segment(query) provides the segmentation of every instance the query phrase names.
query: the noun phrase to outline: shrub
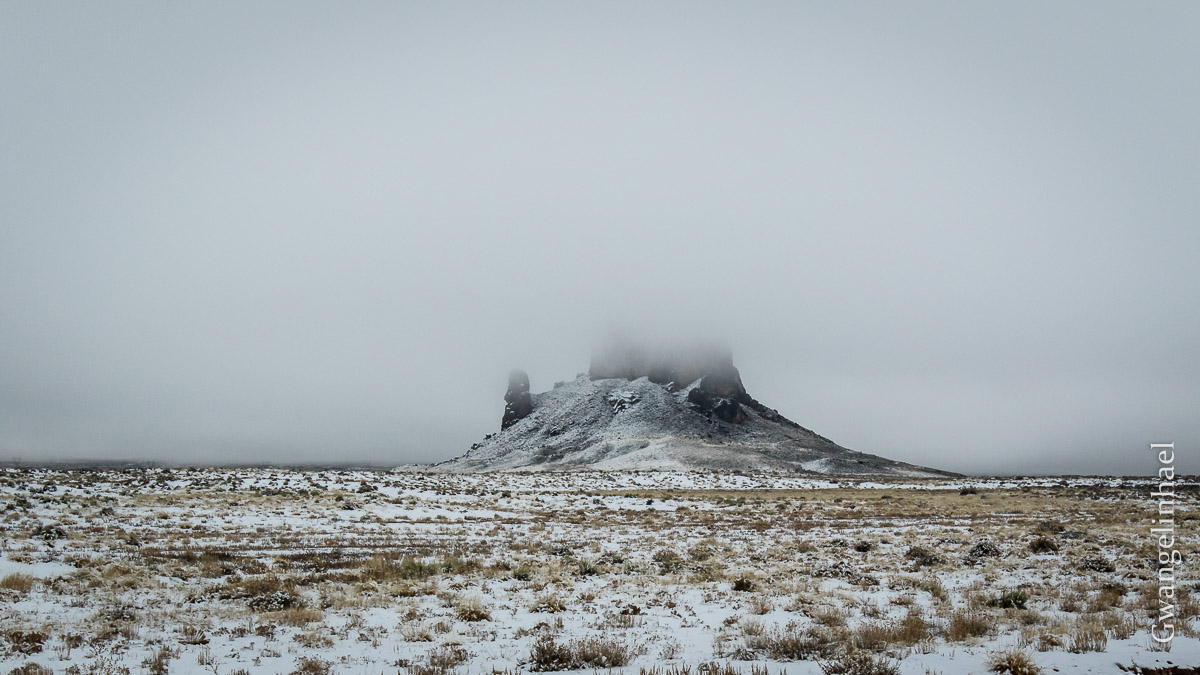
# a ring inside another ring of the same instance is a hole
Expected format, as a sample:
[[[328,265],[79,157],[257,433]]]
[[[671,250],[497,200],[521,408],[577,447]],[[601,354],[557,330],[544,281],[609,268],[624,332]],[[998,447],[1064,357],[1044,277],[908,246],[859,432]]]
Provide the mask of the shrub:
[[[1080,561],[1078,567],[1082,570],[1106,573],[1111,573],[1115,571],[1115,566],[1108,559],[1098,556],[1089,556]]]
[[[431,649],[427,657],[429,667],[436,670],[446,672],[466,663],[469,660],[470,656],[466,649],[456,646],[445,646]]]
[[[1053,553],[1059,550],[1058,544],[1051,539],[1045,536],[1039,536],[1030,542],[1029,548],[1032,553],[1036,554]]]
[[[315,630],[304,631],[296,633],[293,637],[294,641],[304,647],[310,649],[315,649],[331,647],[334,643],[333,639],[330,635],[323,631]]]
[[[32,588],[34,581],[34,577],[25,574],[17,573],[11,573],[0,580],[0,589],[15,591],[22,595],[29,592]]]
[[[194,645],[203,645],[209,643],[209,639],[204,631],[198,626],[191,624],[186,624],[181,626],[179,631],[180,635],[179,641],[181,644]]]
[[[899,675],[900,671],[896,663],[882,656],[877,657],[864,652],[850,652],[841,655],[834,659],[820,664],[822,671],[825,675]]]
[[[406,625],[401,628],[401,636],[404,641],[409,642],[433,642],[433,635],[429,629],[420,625]]]
[[[901,620],[892,622],[882,621],[861,623],[855,632],[855,642],[859,648],[876,651],[884,650],[892,646],[910,646],[930,637],[929,627],[918,609],[913,609]]]
[[[928,592],[937,602],[944,602],[949,600],[949,595],[940,581],[936,578],[919,579],[915,584],[916,588]]]
[[[683,558],[675,551],[668,549],[660,549],[653,554],[652,559],[659,566],[662,573],[667,574],[682,572],[685,566]]]
[[[908,549],[905,554],[906,558],[914,561],[917,567],[930,566],[939,564],[943,562],[943,558],[935,553],[919,546],[913,546]]]
[[[169,671],[169,663],[171,659],[177,655],[171,648],[166,645],[161,645],[152,655],[143,660],[142,664],[151,675],[168,675]]]
[[[455,606],[455,612],[459,619],[469,622],[487,621],[491,620],[490,614],[483,604],[482,600],[476,597],[471,597],[459,601]]]
[[[558,644],[551,636],[543,636],[533,645],[530,658],[532,671],[551,671],[568,670],[574,667],[573,653],[569,646]]]
[[[991,598],[987,601],[988,606],[1002,608],[1025,609],[1028,600],[1028,596],[1024,591],[1018,590],[1011,590],[1003,593],[999,596]]]
[[[8,653],[13,654],[29,655],[41,652],[48,635],[44,633],[33,631],[24,631],[13,629],[4,632],[3,636],[5,640],[9,644]]]
[[[407,556],[397,561],[381,555],[377,555],[366,560],[360,569],[360,575],[365,580],[381,581],[402,580],[422,580],[435,575],[441,570],[454,571],[457,565],[464,565],[462,560],[455,558],[448,558],[439,565],[420,561],[411,556]]]
[[[987,635],[991,632],[993,625],[989,617],[980,613],[968,610],[958,610],[952,614],[948,623],[946,635],[949,641],[960,641],[970,637],[978,637]]]
[[[1001,549],[989,540],[984,539],[976,543],[970,550],[966,556],[966,563],[973,565],[985,558],[990,557],[998,557],[1001,553]]]
[[[534,671],[576,670],[588,667],[612,668],[626,666],[635,655],[635,651],[618,641],[609,638],[595,637],[571,641],[568,645],[557,644],[551,636],[544,636],[534,644],[531,653],[531,666]]]
[[[1065,531],[1065,527],[1056,521],[1042,521],[1035,527],[1034,532],[1035,534],[1048,535],[1054,535],[1063,533]]]
[[[551,592],[538,597],[530,609],[531,612],[540,612],[555,613],[565,611],[566,605],[561,598]]]
[[[292,671],[290,675],[329,675],[332,664],[328,661],[315,657],[300,657],[296,659],[296,668]]]
[[[439,566],[441,572],[447,574],[464,574],[476,570],[479,566],[479,562],[474,559],[465,559],[458,555],[448,555],[444,557]]]
[[[1073,653],[1096,652],[1105,652],[1107,645],[1107,635],[1101,626],[1089,623],[1078,624],[1071,632],[1068,646],[1068,650]]]
[[[57,525],[40,524],[32,533],[32,538],[40,539],[48,543],[68,538],[66,532],[61,526]]]
[[[762,595],[755,595],[750,599],[749,606],[750,612],[756,615],[763,615],[768,613],[773,610],[773,605],[770,599]]]
[[[53,670],[49,668],[33,662],[28,662],[9,671],[9,675],[53,675]]]
[[[313,622],[317,622],[324,619],[324,614],[319,610],[300,607],[294,607],[278,613],[275,617],[280,624],[296,627],[303,626]]]
[[[1043,633],[1038,636],[1036,644],[1037,651],[1049,651],[1063,646],[1062,640],[1056,635],[1052,633]]]
[[[251,610],[272,612],[295,608],[302,608],[305,604],[296,594],[283,590],[276,590],[269,593],[251,598],[248,602],[248,606]]]
[[[1008,673],[1012,675],[1038,675],[1041,671],[1024,651],[1014,648],[1011,648],[991,654],[988,665],[991,671],[1001,673]]]
[[[753,650],[765,651],[771,658],[779,660],[807,660],[820,657],[825,658],[833,656],[836,652],[838,639],[833,631],[826,629],[822,630],[811,627],[803,627],[793,621],[782,627],[777,626],[770,631],[756,636],[748,636],[746,641],[747,647]]]
[[[621,642],[608,638],[592,637],[572,643],[572,648],[580,666],[607,667],[619,667],[627,665],[636,653]]]

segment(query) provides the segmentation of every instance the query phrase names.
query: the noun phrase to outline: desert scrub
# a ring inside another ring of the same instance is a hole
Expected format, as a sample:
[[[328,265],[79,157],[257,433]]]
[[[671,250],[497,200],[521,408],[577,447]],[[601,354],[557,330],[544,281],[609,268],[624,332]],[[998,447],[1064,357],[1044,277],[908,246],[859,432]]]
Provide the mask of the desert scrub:
[[[421,580],[437,574],[438,568],[434,565],[419,561],[410,556],[397,561],[383,555],[376,555],[365,560],[358,570],[362,579],[378,582],[404,580]]]
[[[1005,609],[1009,608],[1014,609],[1024,609],[1029,598],[1028,594],[1021,590],[1008,590],[999,595],[988,599],[986,604],[991,607],[995,607]]]
[[[34,577],[25,574],[17,573],[11,573],[0,579],[0,589],[14,592],[19,596],[23,596],[29,592],[32,588],[34,583]]]
[[[1039,554],[1056,553],[1059,549],[1058,543],[1046,536],[1038,536],[1030,542],[1029,549],[1033,554]]]
[[[832,629],[813,626],[802,626],[794,620],[781,627],[777,625],[769,631],[763,631],[756,635],[747,635],[745,642],[748,649],[752,652],[762,652],[777,660],[810,660],[816,658],[826,658],[834,655],[843,637],[839,632]]]
[[[536,613],[542,612],[549,613],[555,613],[564,611],[567,607],[566,603],[555,593],[546,593],[536,598],[529,611]]]
[[[1077,622],[1070,632],[1067,647],[1071,653],[1102,652],[1106,651],[1108,638],[1103,626],[1096,622],[1084,619]]]
[[[14,654],[31,655],[41,652],[47,639],[47,634],[37,631],[24,631],[17,629],[8,629],[2,633],[4,640],[8,645],[7,652],[10,656]]]
[[[752,592],[755,588],[755,584],[754,580],[744,575],[735,578],[731,585],[731,590],[738,592]]]
[[[289,675],[330,675],[332,667],[331,662],[325,660],[317,657],[309,657],[304,656],[296,658],[295,668]]]
[[[976,565],[986,558],[990,558],[999,557],[1003,551],[994,543],[988,539],[982,539],[975,544],[965,556],[964,561],[967,565]]]
[[[914,567],[918,569],[922,567],[938,565],[944,562],[943,558],[939,555],[921,546],[912,546],[905,552],[905,558],[913,561]]]
[[[470,653],[465,649],[458,646],[450,645],[448,646],[436,647],[430,650],[426,657],[428,668],[437,673],[453,673],[455,668],[467,663],[470,658]]]
[[[486,608],[480,598],[476,597],[460,598],[454,605],[455,615],[461,620],[468,622],[490,621],[491,617],[490,613]]]
[[[1103,557],[1097,556],[1090,556],[1082,559],[1078,564],[1078,569],[1085,571],[1090,571],[1104,573],[1110,573],[1115,572],[1115,567],[1112,562]]]
[[[682,572],[685,567],[685,561],[676,551],[669,549],[660,549],[653,554],[652,559],[659,567],[662,574],[672,574]]]
[[[1029,655],[1022,650],[1015,648],[1009,648],[990,655],[988,662],[989,670],[999,673],[1007,673],[1011,675],[1038,675],[1041,671],[1033,662]]]
[[[821,605],[812,610],[810,614],[811,618],[817,623],[825,626],[834,627],[839,627],[844,626],[849,615],[849,610],[843,606]]]
[[[250,598],[247,605],[251,610],[259,612],[276,612],[296,608],[301,608],[306,605],[301,598],[292,592],[281,590],[277,590]]]
[[[172,658],[178,658],[178,652],[165,645],[161,645],[154,653],[142,661],[142,666],[152,675],[168,675],[169,671],[169,664]]]
[[[33,662],[26,662],[26,663],[10,671],[8,675],[53,675],[53,670],[49,668]]]
[[[621,642],[608,637],[593,637],[570,641],[566,644],[557,643],[552,636],[543,636],[534,645],[531,651],[530,662],[531,669],[535,671],[547,671],[574,670],[591,667],[607,668],[626,666],[637,653]]]
[[[900,675],[899,667],[895,662],[883,656],[877,656],[863,652],[851,652],[841,654],[830,660],[820,663],[823,675]]]
[[[275,623],[295,627],[301,627],[314,622],[321,622],[324,618],[324,613],[320,610],[302,607],[294,607],[268,615]]]
[[[918,607],[912,607],[904,617],[897,621],[864,622],[854,632],[853,640],[860,648],[879,651],[900,647],[909,647],[932,637],[929,626]]]
[[[946,634],[947,640],[951,642],[959,642],[972,637],[981,637],[991,634],[994,625],[992,619],[984,613],[968,609],[960,609],[952,613],[947,625]]]
[[[761,594],[755,594],[750,599],[748,605],[748,609],[752,614],[759,615],[765,615],[773,610],[773,603],[769,598]]]

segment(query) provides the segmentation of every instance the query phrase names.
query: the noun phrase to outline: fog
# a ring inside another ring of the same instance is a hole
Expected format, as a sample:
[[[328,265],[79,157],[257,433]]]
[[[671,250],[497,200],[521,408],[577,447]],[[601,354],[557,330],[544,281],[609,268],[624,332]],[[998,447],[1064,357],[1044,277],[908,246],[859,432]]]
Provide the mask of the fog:
[[[1200,283],[1195,264],[1200,248],[1200,6],[1193,3],[523,3],[78,3],[4,3],[0,16],[0,459],[140,458],[166,462],[426,462],[450,458],[499,426],[508,372],[524,367],[536,393],[587,369],[591,346],[613,333],[727,342],[750,394],[807,427],[853,449],[944,469],[976,473],[1152,473],[1157,467],[1147,443],[1176,441],[1180,471],[1200,469]]]

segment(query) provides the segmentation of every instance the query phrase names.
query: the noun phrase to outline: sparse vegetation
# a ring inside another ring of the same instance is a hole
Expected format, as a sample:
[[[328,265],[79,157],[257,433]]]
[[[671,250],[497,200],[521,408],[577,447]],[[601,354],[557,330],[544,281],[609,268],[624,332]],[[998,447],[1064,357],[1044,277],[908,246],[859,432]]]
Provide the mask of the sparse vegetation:
[[[255,672],[292,672],[320,675],[351,669],[329,655],[349,651],[365,655],[354,667],[430,675],[473,671],[500,653],[499,672],[629,667],[658,675],[766,675],[761,662],[815,661],[825,672],[888,673],[904,661],[964,644],[965,670],[1035,673],[1030,654],[1046,665],[1068,663],[1072,653],[1110,650],[1115,660],[1147,648],[1142,629],[1159,608],[1152,556],[1128,512],[1137,490],[1105,486],[1013,488],[983,481],[976,497],[967,499],[944,487],[775,487],[804,478],[772,477],[753,489],[721,487],[722,477],[688,476],[697,487],[663,487],[671,476],[641,475],[624,487],[607,475],[458,477],[441,475],[267,470],[175,471],[133,470],[90,473],[31,471],[0,485],[8,507],[0,516],[10,573],[0,579],[0,604],[7,618],[0,635],[1,672],[35,672],[43,663],[72,675],[201,669],[219,675]],[[1196,616],[1196,595],[1181,584],[1177,598],[1179,617]],[[1180,619],[1179,639],[1195,640],[1195,625]],[[709,640],[677,638],[678,630],[708,631]],[[1086,531],[1068,529],[1061,523],[1086,523]]]
[[[620,641],[603,637],[593,637],[560,643],[550,636],[543,636],[534,645],[530,659],[534,671],[548,671],[571,670],[589,667],[608,668],[627,665],[634,655],[634,651]]]
[[[15,591],[18,595],[22,596],[28,593],[32,589],[34,582],[34,577],[25,574],[17,573],[13,573],[5,576],[0,580],[0,589],[11,591]]]
[[[1029,655],[1020,649],[1010,648],[992,654],[989,658],[988,666],[991,671],[999,673],[1007,673],[1011,675],[1038,675],[1041,671],[1033,662]]]
[[[893,661],[883,656],[878,656],[863,652],[852,652],[842,654],[835,658],[821,663],[822,672],[826,675],[899,675],[900,671],[898,665]]]

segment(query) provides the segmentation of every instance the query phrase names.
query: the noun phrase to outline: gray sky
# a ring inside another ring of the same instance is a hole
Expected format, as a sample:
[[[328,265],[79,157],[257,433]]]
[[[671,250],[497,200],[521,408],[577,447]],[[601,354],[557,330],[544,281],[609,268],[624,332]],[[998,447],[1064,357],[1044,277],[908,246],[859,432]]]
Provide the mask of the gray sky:
[[[1152,473],[1148,442],[1176,440],[1181,471],[1200,470],[1200,188],[1200,4],[1136,3],[304,3],[1,3],[0,36],[0,458],[138,457],[174,461],[429,461],[450,458],[499,425],[509,368],[527,368],[536,392],[586,369],[591,343],[612,329],[728,339],[749,392],[799,422],[853,449],[964,472]]]

